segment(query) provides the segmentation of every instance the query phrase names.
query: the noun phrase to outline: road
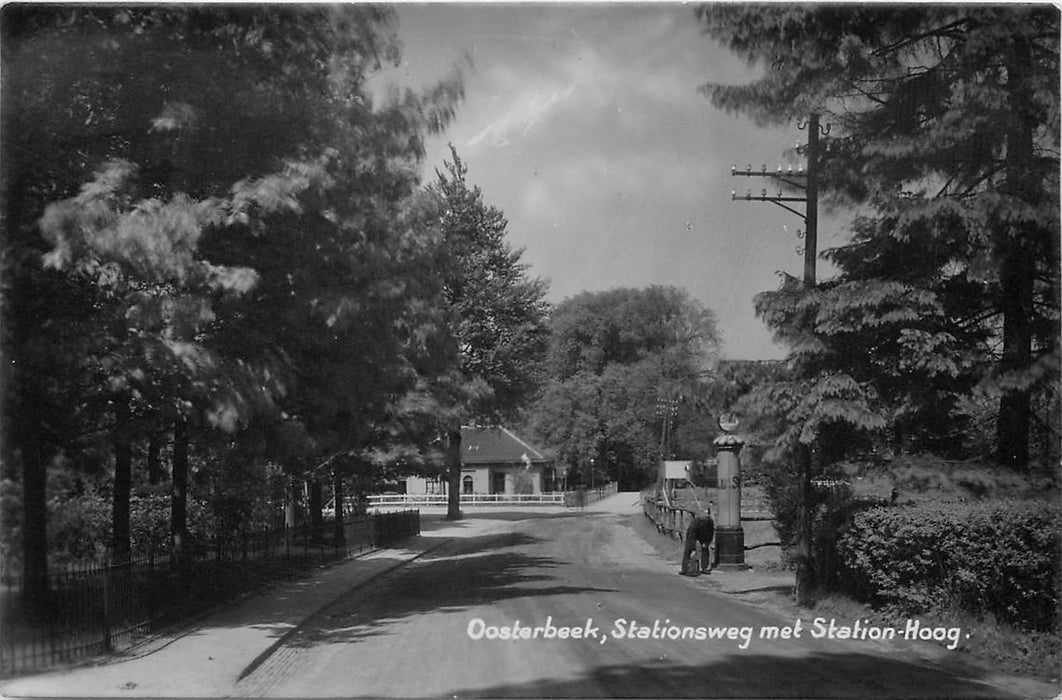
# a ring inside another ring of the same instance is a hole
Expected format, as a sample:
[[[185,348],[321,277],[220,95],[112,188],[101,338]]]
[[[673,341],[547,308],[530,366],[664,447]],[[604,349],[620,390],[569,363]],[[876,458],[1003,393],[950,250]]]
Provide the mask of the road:
[[[1006,690],[968,667],[957,668],[917,649],[948,643],[812,638],[814,615],[805,612],[797,639],[794,614],[779,608],[754,607],[711,589],[706,578],[683,578],[628,526],[630,517],[611,513],[509,514],[484,515],[474,536],[453,539],[406,565],[354,591],[312,618],[232,690],[233,695],[259,697],[451,697],[1011,697]],[[782,633],[789,626],[790,638],[764,639],[760,634]]]

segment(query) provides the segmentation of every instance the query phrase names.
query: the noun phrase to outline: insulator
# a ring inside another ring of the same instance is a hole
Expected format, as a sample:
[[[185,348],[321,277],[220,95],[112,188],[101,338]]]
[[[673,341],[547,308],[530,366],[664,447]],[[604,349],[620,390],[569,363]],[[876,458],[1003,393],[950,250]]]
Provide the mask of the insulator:
[[[779,173],[779,174],[783,172],[783,167],[782,165],[778,165],[777,169],[777,173]]]
[[[791,174],[792,174],[793,170],[793,167],[790,163],[788,166],[788,173]]]
[[[803,173],[804,171],[804,165],[802,164],[798,166],[798,173]]]
[[[731,195],[732,195],[732,199],[736,199],[737,197],[736,190],[732,190]]]
[[[736,175],[736,164],[734,165],[732,165],[731,170],[732,175]]]
[[[762,164],[761,168],[761,172],[766,174],[767,168],[766,164]]]
[[[767,192],[765,188],[761,190],[761,196],[762,198],[766,198],[767,194]]]
[[[747,198],[751,198],[751,189],[749,189],[748,191],[747,189],[746,196]]]
[[[751,164],[748,164],[747,167],[746,172],[750,173],[752,172],[752,168]]]
[[[796,253],[799,255],[803,255],[804,253],[804,248],[799,246],[795,248]]]
[[[802,230],[798,229],[796,233],[798,239],[803,239],[805,234],[806,233]]]

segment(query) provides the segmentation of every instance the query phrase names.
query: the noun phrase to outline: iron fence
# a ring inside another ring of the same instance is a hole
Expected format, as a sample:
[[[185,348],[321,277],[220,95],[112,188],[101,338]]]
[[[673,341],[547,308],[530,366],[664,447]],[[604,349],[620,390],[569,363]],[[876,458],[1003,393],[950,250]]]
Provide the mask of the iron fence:
[[[44,590],[27,590],[21,579],[5,577],[0,583],[0,676],[46,669],[51,665],[110,650],[134,635],[182,619],[270,581],[373,548],[392,544],[420,533],[420,511],[405,510],[293,528],[233,534],[191,542],[179,558],[172,552],[154,552],[74,566],[50,573]]]

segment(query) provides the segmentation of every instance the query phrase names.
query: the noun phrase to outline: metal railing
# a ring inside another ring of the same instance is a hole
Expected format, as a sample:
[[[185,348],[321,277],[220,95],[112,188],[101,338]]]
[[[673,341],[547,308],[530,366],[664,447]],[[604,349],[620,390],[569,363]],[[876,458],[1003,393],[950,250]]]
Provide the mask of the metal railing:
[[[242,533],[192,543],[179,559],[170,552],[150,553],[117,561],[101,561],[50,572],[45,590],[27,590],[20,580],[5,580],[0,585],[0,676],[45,669],[51,665],[114,649],[122,641],[163,624],[178,621],[260,585],[327,562],[339,560],[368,549],[389,545],[420,533],[420,512],[413,509],[287,529]]]

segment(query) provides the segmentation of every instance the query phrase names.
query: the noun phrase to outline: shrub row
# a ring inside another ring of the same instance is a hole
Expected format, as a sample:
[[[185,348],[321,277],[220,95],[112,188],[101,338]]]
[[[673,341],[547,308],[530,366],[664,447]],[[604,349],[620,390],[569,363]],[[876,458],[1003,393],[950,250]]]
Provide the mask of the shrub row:
[[[898,507],[875,507],[855,512],[835,544],[839,560],[838,583],[841,590],[869,603],[890,605],[908,613],[915,613],[958,609],[974,613],[994,615],[998,619],[1027,630],[1056,631],[1059,625],[1060,565],[1060,532],[1062,528],[1062,511],[1058,506],[1034,501],[995,501],[973,503],[927,504]]]

